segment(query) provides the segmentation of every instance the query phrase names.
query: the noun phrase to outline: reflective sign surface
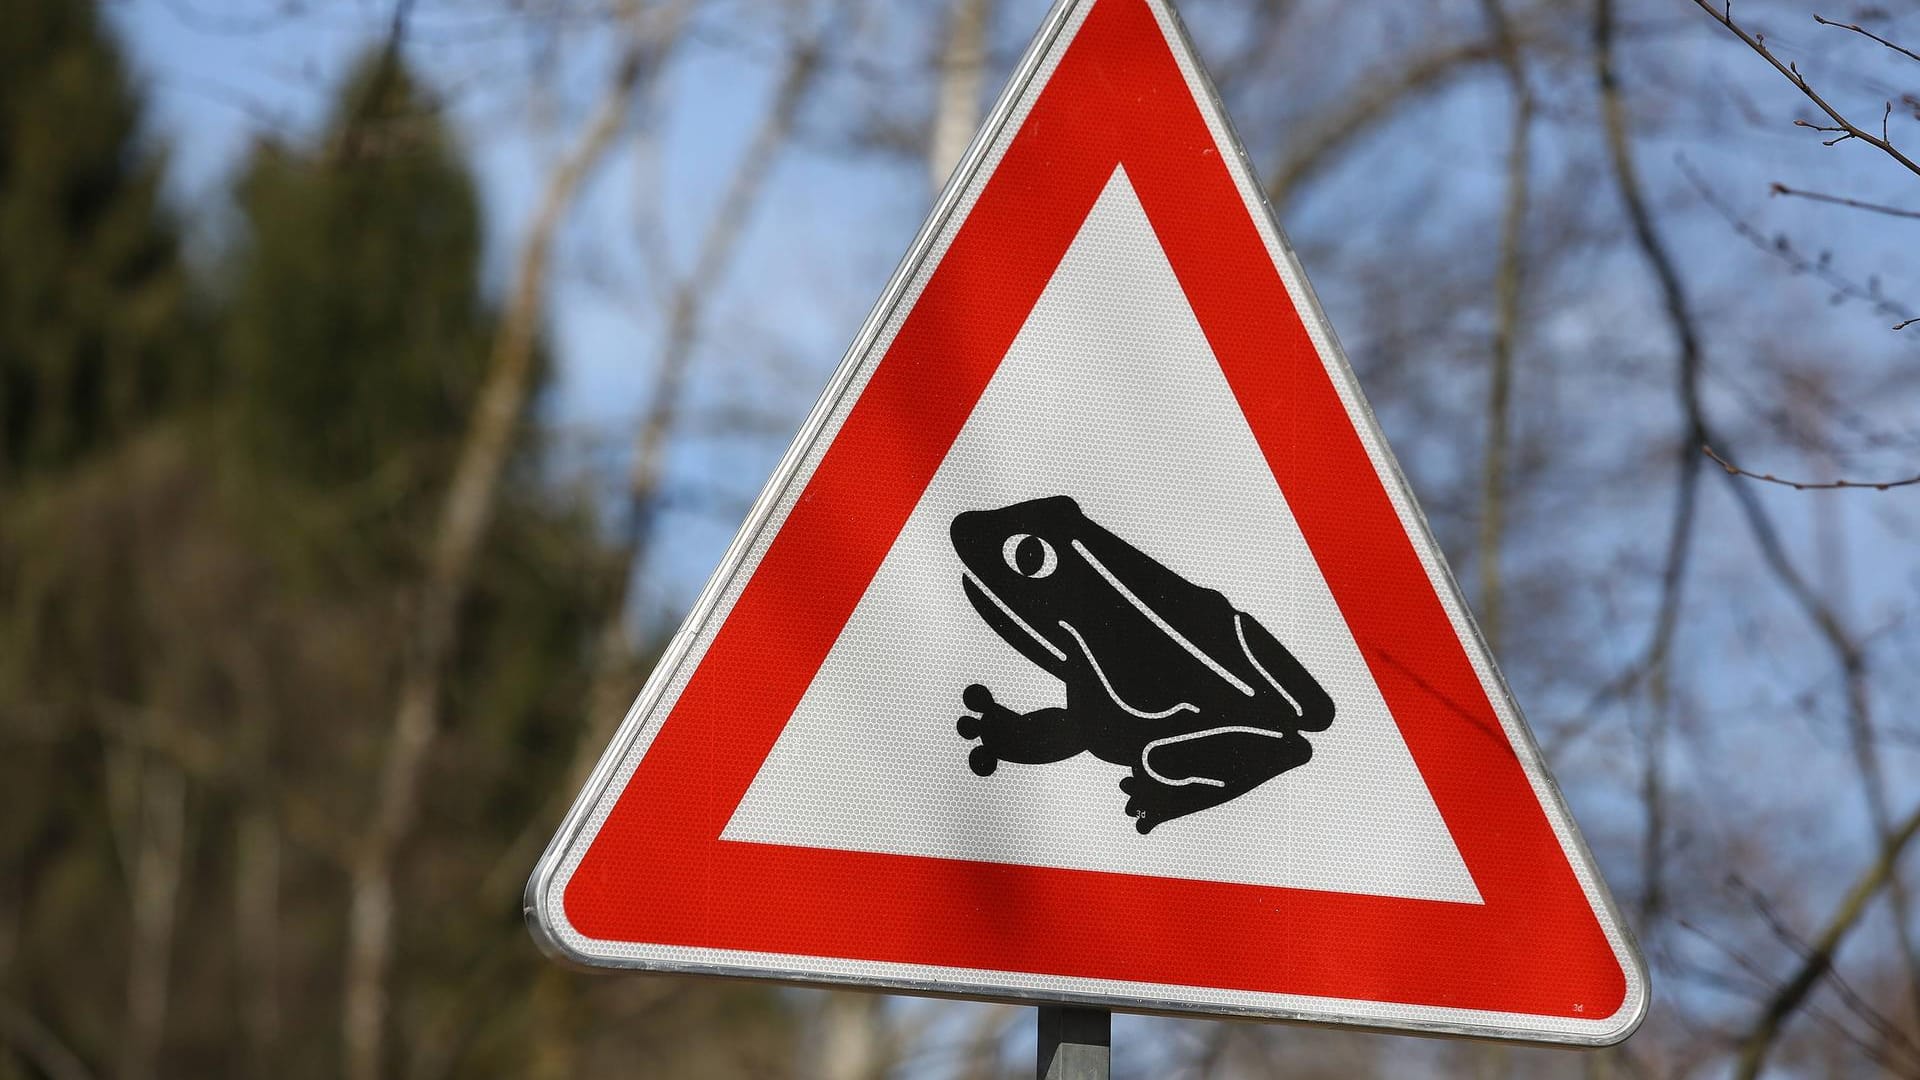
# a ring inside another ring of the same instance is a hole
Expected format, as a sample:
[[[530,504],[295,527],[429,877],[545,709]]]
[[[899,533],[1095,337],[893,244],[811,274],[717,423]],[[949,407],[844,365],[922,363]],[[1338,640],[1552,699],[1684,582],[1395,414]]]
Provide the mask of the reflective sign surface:
[[[1586,1044],[1624,1039],[1647,1008],[1642,966],[1169,8],[1159,0],[1071,0],[1058,6],[924,232],[528,885],[528,915],[545,948],[579,963]]]

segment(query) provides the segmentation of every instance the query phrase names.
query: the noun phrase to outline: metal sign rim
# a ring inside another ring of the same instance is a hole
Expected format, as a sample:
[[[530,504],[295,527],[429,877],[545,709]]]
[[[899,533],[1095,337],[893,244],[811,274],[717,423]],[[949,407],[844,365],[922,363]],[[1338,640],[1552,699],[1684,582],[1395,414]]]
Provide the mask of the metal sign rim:
[[[1550,818],[1570,826],[1561,840],[1570,858],[1591,870],[1597,911],[1623,939],[1619,955],[1630,987],[1640,988],[1624,1021],[1601,1033],[1506,1031],[1494,1023],[1396,1019],[1389,1022],[1338,1013],[1194,1003],[1134,995],[1032,990],[954,979],[924,979],[801,971],[747,964],[710,964],[582,954],[565,943],[548,903],[555,877],[662,696],[721,600],[722,594],[771,520],[780,497],[855,382],[872,351],[1062,34],[1076,15],[1099,0],[1055,0],[1037,33],[815,405],[756,499],[745,521],[640,692],[532,872],[523,895],[523,913],[536,944],[548,957],[581,971],[623,971],[737,979],[776,984],[1034,1005],[1072,1005],[1144,1014],[1285,1023],[1373,1032],[1585,1049],[1618,1045],[1636,1032],[1650,1011],[1651,989],[1642,950],[1614,900],[1525,719],[1444,557],[1439,559],[1445,606],[1465,630],[1494,683],[1496,711],[1512,715],[1506,733],[1538,770],[1529,774]],[[1263,219],[1305,306],[1299,313],[1359,414],[1357,418],[1384,460],[1386,480],[1413,517],[1414,540],[1438,552],[1426,518],[1362,390],[1331,324],[1265,192],[1254,179],[1258,175],[1172,0],[1144,0],[1193,60],[1190,74],[1211,113],[1207,123],[1232,151],[1236,186],[1250,186]],[[907,964],[927,970],[965,971]]]

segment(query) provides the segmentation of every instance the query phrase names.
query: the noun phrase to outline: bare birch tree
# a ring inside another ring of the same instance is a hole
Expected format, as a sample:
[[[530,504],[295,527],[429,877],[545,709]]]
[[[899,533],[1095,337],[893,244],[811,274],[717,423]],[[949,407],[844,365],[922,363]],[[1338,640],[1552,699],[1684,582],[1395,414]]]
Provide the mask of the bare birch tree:
[[[662,46],[676,30],[685,7],[677,4],[660,9],[639,6],[626,12],[623,43],[605,92],[575,144],[549,178],[519,256],[511,298],[495,342],[487,376],[441,511],[414,617],[389,744],[369,827],[352,865],[351,908],[343,1005],[344,1057],[351,1080],[376,1080],[382,1075],[393,918],[393,859],[415,822],[421,772],[439,728],[444,672],[457,642],[458,614],[468,593],[474,561],[492,517],[501,476],[526,403],[556,235],[583,184],[616,144],[631,110],[637,86],[655,65]]]
[[[955,0],[948,14],[928,146],[928,176],[936,193],[961,160],[978,127],[987,66],[995,0]]]
[[[766,193],[768,184],[826,62],[827,36],[845,14],[837,10],[815,26],[798,31],[789,44],[771,102],[739,162],[704,233],[691,268],[669,288],[662,339],[646,406],[636,425],[626,481],[617,516],[620,544],[614,561],[622,570],[599,640],[587,720],[574,751],[569,788],[576,790],[605,746],[633,695],[633,577],[645,568],[656,533],[666,472],[665,453],[678,422],[709,305],[732,269],[743,232]]]
[[[137,800],[131,882],[132,921],[127,990],[127,1026],[117,1074],[123,1080],[143,1080],[156,1075],[156,1060],[166,1022],[178,905],[185,869],[187,796],[185,779],[172,763],[155,759],[141,750],[131,750],[141,760],[131,763]]]

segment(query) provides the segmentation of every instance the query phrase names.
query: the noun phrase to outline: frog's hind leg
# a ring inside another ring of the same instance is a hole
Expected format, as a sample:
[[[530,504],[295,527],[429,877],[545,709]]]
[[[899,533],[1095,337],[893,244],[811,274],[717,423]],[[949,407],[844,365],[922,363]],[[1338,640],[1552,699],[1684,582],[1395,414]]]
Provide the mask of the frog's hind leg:
[[[1145,835],[1164,822],[1225,803],[1310,760],[1313,747],[1297,733],[1250,727],[1229,726],[1162,739],[1146,745],[1131,775],[1119,783],[1129,798],[1124,811],[1135,820],[1137,830]]]
[[[972,712],[959,718],[955,729],[963,739],[981,741],[969,753],[969,767],[980,777],[990,776],[1002,761],[1026,764],[1047,764],[1071,758],[1086,749],[1070,710],[1062,708],[1046,708],[1022,714],[999,704],[987,687],[976,684],[966,688],[962,696],[964,704]]]

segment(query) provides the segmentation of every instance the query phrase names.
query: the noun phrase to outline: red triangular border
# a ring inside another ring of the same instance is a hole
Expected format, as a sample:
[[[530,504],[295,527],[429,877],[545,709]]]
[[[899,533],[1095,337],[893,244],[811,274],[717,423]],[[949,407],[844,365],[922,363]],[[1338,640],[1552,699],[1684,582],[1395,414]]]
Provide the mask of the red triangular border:
[[[1600,1021],[1620,1012],[1629,980],[1476,673],[1207,125],[1156,16],[1144,0],[1097,0],[878,366],[563,890],[565,921],[587,939],[1177,985]],[[1477,905],[723,841],[720,835],[1115,168],[1125,170],[1481,894]]]

